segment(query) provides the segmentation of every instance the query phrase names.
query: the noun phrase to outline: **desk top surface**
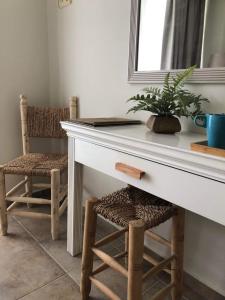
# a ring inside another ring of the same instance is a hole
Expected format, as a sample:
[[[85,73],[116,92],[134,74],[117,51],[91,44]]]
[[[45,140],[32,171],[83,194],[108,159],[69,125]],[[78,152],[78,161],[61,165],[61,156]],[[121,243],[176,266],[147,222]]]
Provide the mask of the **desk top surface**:
[[[189,132],[183,132],[172,135],[164,134],[157,134],[149,130],[144,124],[140,125],[111,126],[97,127],[79,125],[72,122],[61,122],[62,126],[67,132],[69,136],[79,137],[86,140],[129,153],[134,154],[143,158],[151,159],[157,162],[162,163],[185,170],[225,182],[225,158],[201,153],[191,150],[191,143],[203,141],[207,139],[205,135]]]
[[[134,125],[112,126],[103,126],[95,127],[84,125],[76,124],[72,122],[62,122],[62,124],[68,124],[76,130],[82,129],[88,131],[92,131],[108,135],[120,137],[127,139],[134,140],[148,144],[156,144],[167,147],[175,148],[179,148],[185,150],[190,150],[190,143],[197,142],[207,140],[205,135],[189,132],[184,132],[173,134],[159,134],[152,132],[144,125]],[[64,125],[62,126],[67,129]]]
[[[190,148],[190,144],[194,142],[207,140],[205,135],[188,132],[184,132],[173,134],[160,134],[152,132],[144,125],[130,125],[128,126],[121,126],[99,127],[91,127],[91,129],[104,133],[111,135],[122,137],[128,139],[132,139],[137,141],[141,141],[145,143],[162,145],[167,147],[178,148],[189,150]]]

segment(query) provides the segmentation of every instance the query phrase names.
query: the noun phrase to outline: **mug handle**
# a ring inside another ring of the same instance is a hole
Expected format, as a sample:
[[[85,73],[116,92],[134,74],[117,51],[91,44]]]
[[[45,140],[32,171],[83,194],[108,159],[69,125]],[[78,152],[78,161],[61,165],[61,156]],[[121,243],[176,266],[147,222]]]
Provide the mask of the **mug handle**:
[[[207,126],[207,119],[205,115],[197,115],[196,117],[195,115],[194,122],[196,126],[206,128]],[[200,124],[199,122],[200,120]]]

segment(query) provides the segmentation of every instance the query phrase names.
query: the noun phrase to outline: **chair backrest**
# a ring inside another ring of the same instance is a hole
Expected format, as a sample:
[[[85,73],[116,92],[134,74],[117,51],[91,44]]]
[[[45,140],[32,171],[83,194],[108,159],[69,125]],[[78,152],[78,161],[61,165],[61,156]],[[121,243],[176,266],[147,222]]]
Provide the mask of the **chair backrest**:
[[[76,97],[71,97],[70,102],[70,107],[64,108],[37,107],[28,106],[28,102],[26,96],[20,95],[20,106],[21,118],[22,132],[23,152],[24,154],[29,153],[30,149],[29,137],[50,138],[65,138],[66,134],[64,130],[60,127],[60,121],[65,121],[71,119],[76,119],[78,115],[78,108],[77,106],[78,102]]]

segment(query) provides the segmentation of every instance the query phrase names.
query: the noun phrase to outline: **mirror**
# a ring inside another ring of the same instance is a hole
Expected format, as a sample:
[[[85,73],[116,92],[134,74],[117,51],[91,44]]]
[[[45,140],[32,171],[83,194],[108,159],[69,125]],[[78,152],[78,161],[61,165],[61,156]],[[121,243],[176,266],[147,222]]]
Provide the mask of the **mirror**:
[[[179,70],[195,65],[197,68],[191,80],[193,82],[225,82],[225,20],[224,16],[225,6],[225,0],[132,0],[131,17],[130,51],[129,74],[129,81],[142,82],[162,82],[166,72],[170,71],[175,73]]]

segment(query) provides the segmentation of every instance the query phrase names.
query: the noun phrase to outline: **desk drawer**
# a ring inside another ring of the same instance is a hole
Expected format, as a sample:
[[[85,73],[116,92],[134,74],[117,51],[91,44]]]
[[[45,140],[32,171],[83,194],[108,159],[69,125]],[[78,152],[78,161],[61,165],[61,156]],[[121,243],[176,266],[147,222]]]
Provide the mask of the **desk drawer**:
[[[117,179],[151,193],[196,213],[222,224],[225,225],[225,219],[224,215],[225,209],[225,184],[206,178],[180,170],[154,162],[154,161],[144,159],[128,154],[77,139],[75,141],[75,161],[104,173]],[[137,176],[130,176],[129,167],[136,169],[142,173],[139,180]],[[118,163],[128,165],[128,171],[123,172],[116,170],[116,163],[118,166]]]

